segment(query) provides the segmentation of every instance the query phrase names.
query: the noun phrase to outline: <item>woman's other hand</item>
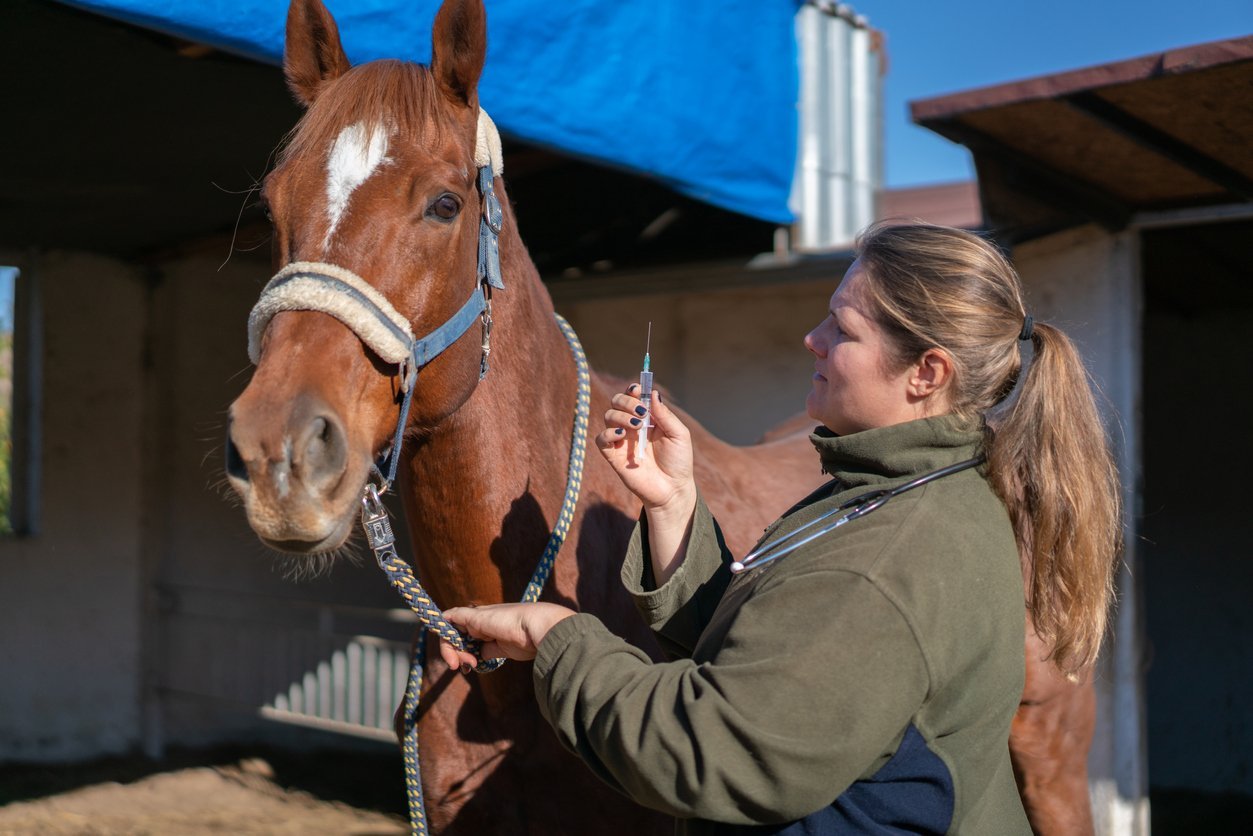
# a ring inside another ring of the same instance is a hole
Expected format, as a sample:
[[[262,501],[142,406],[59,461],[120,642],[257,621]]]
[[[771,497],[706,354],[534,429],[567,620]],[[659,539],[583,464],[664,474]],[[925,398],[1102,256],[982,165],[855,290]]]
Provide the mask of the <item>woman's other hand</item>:
[[[576,612],[553,603],[530,603],[501,604],[478,607],[454,607],[444,612],[445,619],[473,638],[482,641],[481,654],[484,659],[502,657],[518,661],[534,660],[539,645],[552,627]],[[474,667],[479,661],[473,654],[458,650],[441,637],[440,644],[440,655],[450,667],[465,670],[465,666]]]

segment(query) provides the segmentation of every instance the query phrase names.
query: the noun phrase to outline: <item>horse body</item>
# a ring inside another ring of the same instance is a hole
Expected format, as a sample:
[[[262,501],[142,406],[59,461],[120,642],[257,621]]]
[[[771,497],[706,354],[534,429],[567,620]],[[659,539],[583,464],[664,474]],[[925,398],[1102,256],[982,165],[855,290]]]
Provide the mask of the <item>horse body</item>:
[[[350,68],[333,19],[318,0],[294,0],[289,11],[285,69],[289,85],[309,109],[263,188],[273,217],[277,266],[297,261],[333,262],[365,278],[422,334],[444,321],[480,288],[476,275],[479,194],[475,187],[476,87],[486,50],[482,0],[446,0],[435,21],[431,68],[385,60]],[[519,236],[502,179],[493,185],[505,209],[500,254],[505,290],[494,292],[491,369],[480,382],[480,342],[475,327],[419,372],[398,481],[418,574],[434,600],[444,606],[519,600],[559,513],[565,488],[576,395],[576,365],[553,316],[553,305]],[[253,379],[232,407],[226,470],[254,529],[265,543],[286,551],[317,554],[337,551],[356,526],[361,492],[397,424],[400,377],[339,321],[321,312],[283,311],[269,321]],[[586,832],[634,834],[669,831],[668,821],[611,791],[560,747],[535,708],[529,666],[511,663],[491,675],[463,677],[445,669],[437,653],[430,653],[419,724],[428,815],[434,833],[540,833]],[[656,645],[618,582],[620,561],[640,507],[599,454],[589,449],[574,521],[543,598],[597,614],[612,630],[656,656]],[[728,446],[683,415],[693,434],[697,483],[735,553],[747,551],[766,524],[824,479],[804,431],[781,432],[755,447]],[[593,373],[591,400],[595,414],[620,387]]]

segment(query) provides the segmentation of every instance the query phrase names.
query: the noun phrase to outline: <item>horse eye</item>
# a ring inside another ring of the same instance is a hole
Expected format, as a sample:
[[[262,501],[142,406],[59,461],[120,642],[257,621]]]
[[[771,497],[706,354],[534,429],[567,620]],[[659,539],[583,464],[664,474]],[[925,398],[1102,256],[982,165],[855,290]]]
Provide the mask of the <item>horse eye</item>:
[[[455,218],[459,212],[461,207],[457,197],[449,193],[444,193],[437,198],[430,206],[428,213],[443,221],[449,221]]]

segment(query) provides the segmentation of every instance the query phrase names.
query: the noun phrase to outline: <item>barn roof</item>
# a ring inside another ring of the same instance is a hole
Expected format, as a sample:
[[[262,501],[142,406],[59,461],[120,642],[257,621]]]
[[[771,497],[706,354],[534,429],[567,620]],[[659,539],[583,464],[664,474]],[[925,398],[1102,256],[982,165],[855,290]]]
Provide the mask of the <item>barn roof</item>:
[[[1253,49],[1253,35],[1172,50],[1144,57],[912,102],[913,120],[970,149],[974,154],[987,224],[1010,239],[1030,237],[1077,223],[1094,221],[1114,230],[1126,227],[1138,214],[1253,203]]]

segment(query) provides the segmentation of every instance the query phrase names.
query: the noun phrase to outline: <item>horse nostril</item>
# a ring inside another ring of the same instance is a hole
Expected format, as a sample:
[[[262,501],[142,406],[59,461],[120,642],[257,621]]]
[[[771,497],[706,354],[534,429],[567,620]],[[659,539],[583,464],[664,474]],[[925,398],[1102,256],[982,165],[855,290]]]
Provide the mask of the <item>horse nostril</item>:
[[[225,468],[227,475],[241,481],[248,481],[248,470],[228,428],[226,441],[225,460]]]
[[[338,477],[346,465],[347,457],[347,449],[343,433],[337,421],[333,418],[325,416],[317,416],[308,424],[304,436],[306,440],[300,450],[300,458],[298,465],[307,479],[313,482],[326,482]]]

